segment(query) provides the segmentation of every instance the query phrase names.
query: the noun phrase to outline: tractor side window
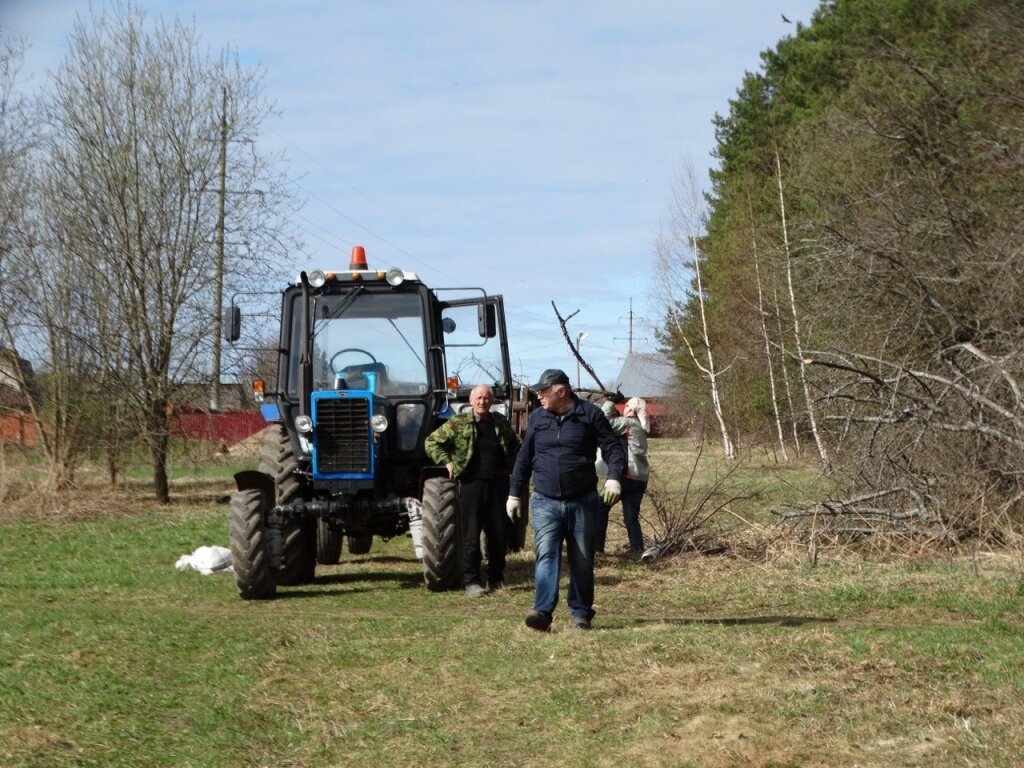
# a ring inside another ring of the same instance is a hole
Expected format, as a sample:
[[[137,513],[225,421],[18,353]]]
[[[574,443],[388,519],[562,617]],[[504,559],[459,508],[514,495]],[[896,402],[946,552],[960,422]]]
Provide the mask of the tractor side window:
[[[467,385],[485,383],[491,385],[505,381],[501,347],[497,339],[480,335],[480,304],[473,303],[465,305],[447,306],[442,311],[443,342],[445,349],[447,376],[458,376],[460,382]]]

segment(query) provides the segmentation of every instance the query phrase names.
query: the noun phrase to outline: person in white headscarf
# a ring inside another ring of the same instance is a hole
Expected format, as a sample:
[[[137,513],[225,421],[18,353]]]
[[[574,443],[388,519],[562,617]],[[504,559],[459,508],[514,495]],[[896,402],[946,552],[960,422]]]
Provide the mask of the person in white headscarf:
[[[647,454],[647,433],[633,408],[627,402],[623,415],[619,416],[614,404],[610,401],[604,401],[600,407],[617,435],[623,436],[627,451],[627,470],[622,482],[622,503],[623,519],[627,532],[630,550],[639,555],[644,549],[644,541],[639,516],[642,499],[647,489],[650,469]],[[595,552],[604,552],[610,506],[601,504],[595,538]],[[602,459],[599,455],[597,462],[598,475],[602,474]],[[646,404],[638,398],[633,398],[643,404],[646,415]]]
[[[627,401],[623,415],[627,417],[634,416],[638,419],[645,432],[650,435],[650,424],[646,401],[638,397],[632,397]]]

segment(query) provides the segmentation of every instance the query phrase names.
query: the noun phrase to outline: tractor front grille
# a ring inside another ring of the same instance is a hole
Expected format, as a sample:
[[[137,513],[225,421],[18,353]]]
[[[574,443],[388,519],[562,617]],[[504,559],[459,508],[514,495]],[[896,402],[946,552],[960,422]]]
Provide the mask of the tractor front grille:
[[[317,399],[315,407],[316,437],[316,470],[321,474],[356,473],[371,473],[371,449],[369,423],[369,400],[362,398],[339,398],[335,399]]]

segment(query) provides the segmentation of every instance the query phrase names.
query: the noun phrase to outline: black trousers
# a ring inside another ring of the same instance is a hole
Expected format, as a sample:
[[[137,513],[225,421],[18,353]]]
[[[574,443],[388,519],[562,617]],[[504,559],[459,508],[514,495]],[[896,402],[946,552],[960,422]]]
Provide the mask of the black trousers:
[[[487,579],[492,584],[503,580],[509,536],[510,523],[504,506],[508,495],[508,477],[500,477],[491,479],[460,482],[460,509],[463,545],[463,584],[481,583],[481,532],[486,534]]]

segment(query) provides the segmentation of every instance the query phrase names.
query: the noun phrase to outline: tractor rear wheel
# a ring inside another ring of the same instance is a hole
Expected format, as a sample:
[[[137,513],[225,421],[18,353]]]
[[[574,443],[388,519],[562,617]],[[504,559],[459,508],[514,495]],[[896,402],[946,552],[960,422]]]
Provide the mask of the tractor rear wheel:
[[[373,535],[351,535],[347,536],[349,553],[355,555],[367,554],[371,551]]]
[[[283,528],[281,533],[283,542],[282,565],[276,577],[279,584],[289,586],[308,584],[314,580],[315,568],[316,529],[312,521],[290,520]]]
[[[431,478],[425,481],[422,503],[422,534],[424,574],[427,588],[434,592],[461,587],[462,573],[462,543],[457,482],[447,478]]]
[[[317,523],[316,542],[316,561],[321,564],[328,565],[338,564],[342,549],[342,535],[337,526],[323,519],[319,519]]]
[[[270,506],[262,491],[251,489],[234,493],[230,500],[229,525],[229,541],[236,584],[241,598],[247,600],[272,599],[276,592],[276,584],[270,566],[270,554],[264,527],[264,514]]]
[[[276,504],[287,505],[299,498],[303,489],[302,477],[297,473],[298,463],[287,431],[282,424],[264,432],[259,470],[275,479]],[[314,521],[293,520],[287,521],[282,529],[283,556],[282,567],[275,576],[279,585],[296,585],[309,583],[314,579],[316,559],[316,529]]]

